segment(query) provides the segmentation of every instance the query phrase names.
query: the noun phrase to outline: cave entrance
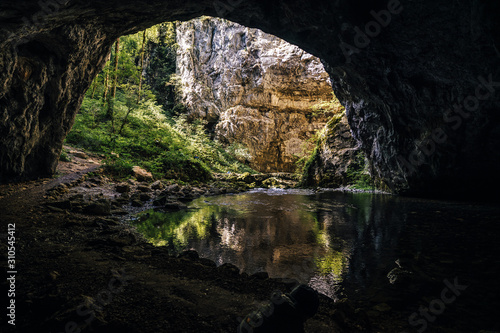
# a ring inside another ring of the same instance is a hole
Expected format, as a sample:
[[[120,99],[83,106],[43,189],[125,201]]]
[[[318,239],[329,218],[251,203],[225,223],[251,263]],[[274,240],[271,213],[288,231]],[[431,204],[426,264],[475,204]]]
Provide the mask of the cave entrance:
[[[209,172],[223,173],[232,172],[288,173],[301,172],[331,119],[337,119],[344,114],[344,109],[335,96],[329,76],[319,59],[296,46],[258,29],[248,28],[225,19],[204,16],[185,22],[166,22],[135,34],[120,37],[113,46],[104,69],[92,83],[77,117],[75,127],[67,137],[67,142],[112,154],[114,172],[125,173],[139,158],[143,158],[141,166],[154,172],[164,172],[168,178],[205,178]],[[157,130],[145,129],[154,122],[162,124]],[[154,154],[161,156],[153,161],[147,161]],[[109,142],[102,141],[107,132],[110,136]]]
[[[297,47],[275,36],[223,19],[204,16],[187,22],[178,23],[176,28],[177,40],[177,71],[180,87],[180,101],[186,108],[190,119],[202,119],[207,122],[214,138],[233,150],[240,161],[248,164],[255,170],[266,173],[275,172],[296,172],[298,161],[304,161],[314,148],[316,137],[332,116],[343,112],[343,108],[334,95],[329,76],[319,59]]]

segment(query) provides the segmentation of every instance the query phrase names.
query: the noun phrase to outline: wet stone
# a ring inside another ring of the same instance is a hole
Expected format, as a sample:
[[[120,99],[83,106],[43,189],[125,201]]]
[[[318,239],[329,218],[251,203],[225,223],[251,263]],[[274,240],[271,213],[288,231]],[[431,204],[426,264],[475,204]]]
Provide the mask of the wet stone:
[[[95,224],[100,226],[103,225],[116,226],[120,224],[119,222],[113,219],[107,218],[95,218],[94,221]]]
[[[52,202],[51,201],[50,206],[62,209],[71,209],[72,206],[72,202],[69,200],[63,200],[65,201],[60,201]]]
[[[184,204],[180,202],[167,202],[164,207],[166,210],[170,210],[173,211],[187,209],[187,205]]]
[[[230,276],[235,276],[239,275],[240,269],[236,266],[230,263],[226,263],[216,268],[220,271],[225,274],[232,275]]]
[[[263,280],[267,279],[269,278],[269,274],[266,272],[258,272],[256,273],[255,273],[251,275],[250,274],[250,278],[258,279]]]
[[[379,312],[386,312],[391,310],[391,307],[386,303],[382,303],[375,305],[372,309]]]
[[[159,197],[153,201],[153,205],[156,206],[164,206],[166,204],[167,200],[168,199],[164,196],[161,196]]]
[[[216,263],[212,260],[205,258],[200,258],[199,261],[199,263],[205,266],[210,267],[216,267]]]
[[[138,191],[146,193],[146,192],[150,192],[151,190],[151,188],[149,186],[145,185],[139,185],[137,188]]]
[[[164,187],[163,183],[159,180],[157,181],[155,181],[152,185],[151,183],[151,188],[155,190],[160,190]]]
[[[124,193],[120,196],[119,200],[123,200],[121,199],[128,201],[130,198],[131,197],[129,193]]]
[[[62,213],[67,211],[65,210],[60,208],[54,207],[50,205],[47,206],[47,207],[50,211],[55,212],[60,212]]]
[[[174,185],[170,185],[165,188],[165,192],[169,193],[174,192],[178,192],[180,188],[181,187],[177,184],[172,184]]]
[[[145,201],[147,201],[151,199],[151,196],[149,194],[145,193],[141,193],[139,197],[140,200],[144,202]]]
[[[121,216],[126,215],[129,213],[126,210],[122,209],[115,209],[110,212],[114,215],[119,215]]]
[[[178,258],[182,258],[191,260],[195,260],[199,259],[199,253],[193,250],[187,250],[185,251],[184,251],[178,255]]]
[[[108,239],[109,244],[121,246],[128,246],[138,242],[133,234],[128,234],[124,235],[116,234],[111,236]]]
[[[119,193],[126,193],[130,191],[130,184],[125,183],[121,183],[121,184],[116,185],[115,190]]]
[[[134,207],[142,207],[144,204],[141,200],[137,199],[133,199],[131,202],[131,205]]]
[[[111,206],[109,201],[102,201],[100,202],[92,203],[88,205],[83,209],[86,214],[95,215],[110,215],[111,213]]]

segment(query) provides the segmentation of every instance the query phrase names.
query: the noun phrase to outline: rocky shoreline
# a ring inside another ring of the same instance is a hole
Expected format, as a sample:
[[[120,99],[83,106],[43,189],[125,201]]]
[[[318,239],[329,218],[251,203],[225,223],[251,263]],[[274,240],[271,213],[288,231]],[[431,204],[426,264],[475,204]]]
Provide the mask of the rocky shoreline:
[[[289,188],[295,185],[294,176],[285,176],[278,174],[272,174],[266,175],[262,174],[254,175],[247,174],[239,175],[234,174],[218,175],[212,183],[195,185],[185,184],[179,184],[172,181],[152,180],[144,180],[140,181],[133,178],[120,182],[114,182],[97,169],[96,171],[77,180],[67,183],[62,183],[46,192],[46,205],[51,211],[60,212],[83,213],[88,215],[119,216],[133,214],[147,208],[163,209],[167,211],[178,210],[187,208],[185,203],[202,196],[212,196],[224,194],[235,194],[259,187],[268,187]]]
[[[43,332],[64,331],[64,325],[75,322],[82,331],[109,332],[116,329],[126,332],[235,332],[238,324],[244,316],[266,302],[274,291],[289,292],[299,283],[292,279],[270,278],[265,271],[250,276],[231,263],[218,266],[211,260],[199,257],[195,250],[173,255],[170,248],[153,246],[127,221],[141,211],[152,208],[167,211],[186,209],[188,202],[198,197],[237,193],[264,186],[289,187],[296,179],[294,174],[242,175],[228,174],[216,175],[211,183],[191,185],[142,178],[116,182],[106,176],[99,167],[98,158],[75,154],[70,162],[61,162],[59,177],[0,187],[0,207],[9,221],[15,223],[22,232],[19,242],[20,251],[19,270],[23,272],[18,297],[19,328],[27,330],[40,326]],[[335,301],[321,294],[319,313],[305,323],[306,332],[368,332],[373,331],[400,332],[401,315],[390,310],[377,313],[376,319],[346,299]],[[112,302],[102,301],[108,282],[123,276],[132,277],[116,294],[112,293]],[[83,306],[92,316],[81,316]],[[328,189],[314,189],[322,192]]]
[[[52,179],[48,179],[1,188],[0,208],[5,212],[5,219],[16,224],[19,231],[18,249],[19,291],[17,295],[17,331],[29,331],[35,328],[41,332],[60,332],[69,326],[83,331],[108,332],[118,330],[125,332],[235,332],[238,324],[244,316],[269,299],[273,291],[291,292],[297,281],[269,278],[264,272],[250,276],[229,263],[217,267],[213,261],[199,257],[195,251],[189,251],[173,257],[165,247],[156,247],[148,243],[129,225],[122,222],[124,216],[145,207],[134,207],[136,199],[149,206],[155,197],[167,209],[181,209],[185,202],[199,195],[214,195],[234,190],[204,185],[196,186],[171,184],[163,186],[158,182],[149,183],[135,181],[113,184],[94,167]],[[306,332],[365,332],[369,324],[360,316],[350,316],[356,311],[346,304],[338,305],[325,296],[320,296],[320,309],[317,315],[306,323]],[[6,326],[1,331],[10,332],[13,328]],[[106,286],[117,286],[115,291]]]
[[[83,332],[108,332],[112,331],[133,332],[234,332],[242,318],[269,300],[274,291],[289,293],[298,282],[292,279],[269,278],[267,272],[259,272],[250,276],[232,264],[217,265],[212,260],[201,258],[194,250],[175,254],[170,247],[151,245],[129,220],[139,212],[149,209],[168,211],[187,209],[190,200],[203,196],[238,193],[261,187],[269,180],[283,180],[279,187],[295,180],[291,174],[243,175],[230,174],[216,175],[211,183],[191,185],[143,178],[114,181],[101,172],[98,156],[86,156],[74,153],[71,162],[60,162],[59,173],[55,178],[0,186],[0,209],[3,213],[1,222],[15,223],[19,234],[16,246],[18,251],[17,268],[20,273],[16,295],[18,324],[15,330],[8,326],[1,327],[2,332],[32,331],[35,327],[40,332],[64,332],[68,323]],[[321,294],[319,312],[305,323],[305,332],[400,332],[408,326],[408,313],[388,305],[392,298],[381,295],[371,294],[359,300],[348,300],[342,295],[335,301]],[[422,274],[415,274],[408,283],[407,272],[420,272],[417,267],[434,265],[426,262],[394,269],[386,276],[396,284],[390,286],[395,298],[408,289],[407,285],[425,290],[436,284],[421,279]],[[325,191],[360,192],[350,188],[332,189],[317,188],[308,190],[312,193]],[[419,299],[411,299],[410,303],[416,303]]]

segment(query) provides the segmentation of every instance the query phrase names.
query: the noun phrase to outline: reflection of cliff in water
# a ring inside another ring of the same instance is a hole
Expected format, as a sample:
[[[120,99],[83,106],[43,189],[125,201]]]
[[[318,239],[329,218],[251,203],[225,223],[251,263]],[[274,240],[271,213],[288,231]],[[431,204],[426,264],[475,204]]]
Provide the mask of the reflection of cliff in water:
[[[332,296],[337,285],[344,279],[361,287],[366,287],[376,279],[382,278],[387,269],[380,269],[391,264],[394,249],[397,244],[398,235],[405,220],[401,205],[395,206],[395,197],[365,194],[346,194],[331,192],[316,194],[305,191],[282,191],[271,190],[198,199],[192,202],[188,211],[169,213],[147,212],[148,219],[140,218],[139,230],[158,245],[167,245],[176,251],[193,248],[199,252],[200,256],[212,259],[219,265],[228,262],[237,265],[241,270],[250,274],[265,270],[271,277],[292,278],[309,284],[326,295]]]

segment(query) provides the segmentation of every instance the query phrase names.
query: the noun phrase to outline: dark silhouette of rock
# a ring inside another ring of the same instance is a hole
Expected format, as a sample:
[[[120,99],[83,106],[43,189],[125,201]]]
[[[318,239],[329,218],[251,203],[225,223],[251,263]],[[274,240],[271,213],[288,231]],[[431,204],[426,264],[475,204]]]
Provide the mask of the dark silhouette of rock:
[[[305,332],[303,327],[305,321],[315,315],[319,307],[319,298],[317,293],[311,288],[305,285],[299,285],[289,294],[276,293],[271,297],[271,301],[266,303],[257,310],[246,316],[240,324],[238,331],[240,333],[250,332],[259,333],[301,333]]]

